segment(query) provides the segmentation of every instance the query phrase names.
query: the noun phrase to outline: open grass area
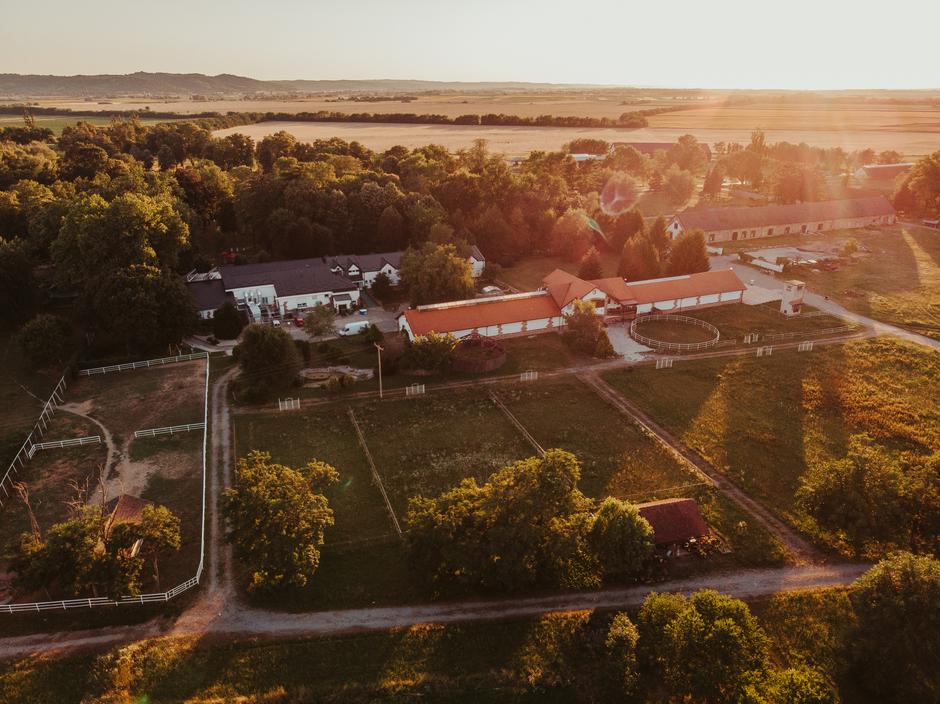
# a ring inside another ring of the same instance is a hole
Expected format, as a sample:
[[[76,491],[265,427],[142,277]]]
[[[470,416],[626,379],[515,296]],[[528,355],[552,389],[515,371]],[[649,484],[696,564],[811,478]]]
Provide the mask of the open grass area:
[[[77,378],[68,391],[66,401],[105,424],[117,438],[130,438],[135,430],[201,422],[204,416],[205,386],[205,360],[196,360],[163,366]]]
[[[806,353],[781,351],[768,358],[711,359],[679,364],[668,370],[638,369],[605,373],[604,378],[711,462],[715,467],[803,531],[834,548],[839,544],[797,508],[794,496],[808,464],[843,456],[849,435],[865,432],[892,447],[919,451],[940,446],[940,361],[936,354],[915,345],[887,338],[851,342]]]
[[[420,495],[434,496],[470,477],[482,481],[495,471],[515,460],[536,454],[483,390],[471,390],[406,399],[372,403],[356,409],[357,416],[391,501],[401,521],[404,517],[409,498]]]
[[[803,315],[788,318],[779,312],[780,301],[772,301],[767,303],[755,305],[727,305],[688,312],[689,316],[710,323],[719,329],[722,340],[738,339],[750,333],[774,334],[789,333],[804,334],[844,326],[847,322],[833,315],[804,315],[818,311],[811,306],[803,306]]]
[[[500,398],[543,447],[557,447],[571,451],[582,461],[582,475],[579,486],[586,495],[598,499],[613,496],[636,503],[675,497],[695,497],[708,523],[725,537],[733,551],[727,561],[745,564],[773,564],[783,560],[782,546],[760,526],[752,523],[737,506],[702,482],[657,442],[643,433],[636,425],[605,402],[583,383],[571,379],[562,381],[543,382],[536,385],[508,387],[500,392]],[[742,520],[750,524],[745,531],[738,526]]]
[[[108,126],[113,118],[87,115],[83,116],[51,116],[35,115],[34,119],[37,127],[47,128],[52,130],[58,137],[65,127],[73,126],[80,121],[88,122],[96,126]],[[0,115],[0,128],[7,127],[20,127],[24,125],[22,116],[10,115]],[[152,125],[167,122],[173,122],[177,120],[160,119],[141,117],[140,122],[144,125]]]

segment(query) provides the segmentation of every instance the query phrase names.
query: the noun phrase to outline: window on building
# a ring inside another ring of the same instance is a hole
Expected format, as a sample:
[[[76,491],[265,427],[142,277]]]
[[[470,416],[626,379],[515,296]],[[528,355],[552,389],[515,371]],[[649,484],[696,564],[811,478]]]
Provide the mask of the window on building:
[[[822,223],[818,223],[817,227],[817,231],[819,231],[823,230],[824,224]]]
[[[750,231],[750,235],[753,239],[753,237],[756,237],[756,230],[751,229],[753,230]]]
[[[786,228],[785,226],[784,234],[789,234],[790,232],[790,228],[788,225]]]
[[[715,234],[713,233],[709,233],[708,236],[708,242],[714,242],[715,240]]]
[[[774,228],[770,227],[767,232],[767,236],[772,236],[774,233]]]
[[[801,228],[801,233],[806,233],[808,228],[807,229],[807,225],[802,225]]]

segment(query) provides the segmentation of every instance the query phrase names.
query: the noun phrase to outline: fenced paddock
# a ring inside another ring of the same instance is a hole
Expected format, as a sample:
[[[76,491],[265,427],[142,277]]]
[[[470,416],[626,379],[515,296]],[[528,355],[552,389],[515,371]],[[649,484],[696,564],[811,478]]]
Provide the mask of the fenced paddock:
[[[173,587],[163,592],[126,596],[115,599],[104,597],[80,598],[24,603],[0,604],[0,613],[12,614],[99,607],[166,602],[195,587],[200,583],[205,567],[205,551],[208,421],[208,399],[210,371],[208,353],[193,354],[101,368],[79,372],[80,376],[91,376],[118,371],[125,371],[199,359],[206,359],[203,387],[203,420],[197,423],[161,428],[151,428],[135,432],[135,437],[151,437],[202,429],[203,435],[201,446],[201,466],[198,532],[199,560],[194,574]],[[21,469],[36,451],[56,447],[76,447],[95,443],[94,437],[100,443],[100,437],[92,436],[37,444],[34,439],[41,438],[46,423],[40,422],[26,440],[0,484],[6,498],[10,495],[7,486],[11,472],[16,472],[17,464]],[[40,421],[49,418],[63,401],[62,394],[66,387],[64,374],[40,415]]]
[[[29,452],[29,457],[32,458],[36,452],[41,450],[58,449],[73,447],[78,447],[87,445],[100,444],[101,440],[99,435],[76,438],[38,443],[31,445]]]
[[[653,314],[635,318],[630,324],[629,333],[633,339],[643,345],[659,351],[679,353],[697,351],[701,351],[715,346],[719,341],[721,336],[718,328],[708,322],[687,316],[672,314]],[[660,322],[691,326],[701,328],[710,335],[710,339],[699,342],[686,343],[661,340],[642,335],[637,330],[637,326],[652,322]]]

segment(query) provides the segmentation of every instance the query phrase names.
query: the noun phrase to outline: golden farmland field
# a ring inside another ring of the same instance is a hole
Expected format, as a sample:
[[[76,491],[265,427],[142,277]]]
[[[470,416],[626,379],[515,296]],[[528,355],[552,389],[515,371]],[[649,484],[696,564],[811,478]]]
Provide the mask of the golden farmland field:
[[[304,141],[333,137],[359,141],[371,149],[384,150],[399,144],[412,148],[431,143],[442,145],[452,150],[470,146],[476,138],[487,139],[491,150],[519,156],[533,150],[557,150],[574,138],[590,137],[613,141],[650,142],[673,142],[682,134],[693,134],[701,141],[710,145],[720,141],[748,142],[751,129],[758,126],[719,129],[706,127],[621,129],[587,128],[519,127],[402,124],[285,122],[278,121],[248,125],[216,131],[217,137],[239,132],[257,139],[284,129]],[[911,159],[940,149],[940,132],[865,130],[847,131],[795,129],[765,129],[768,141],[805,142],[814,146],[839,147],[851,151],[870,147],[879,151],[893,148]]]

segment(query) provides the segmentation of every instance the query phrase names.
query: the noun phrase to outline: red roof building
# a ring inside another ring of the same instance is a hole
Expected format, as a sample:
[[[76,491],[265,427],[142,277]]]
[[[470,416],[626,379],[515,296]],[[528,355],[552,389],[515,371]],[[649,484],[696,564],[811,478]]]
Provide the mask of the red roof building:
[[[649,522],[654,532],[654,540],[656,547],[665,547],[677,544],[683,544],[691,540],[699,540],[711,534],[710,529],[702,516],[695,500],[688,498],[675,498],[650,502],[636,505],[640,515]]]

